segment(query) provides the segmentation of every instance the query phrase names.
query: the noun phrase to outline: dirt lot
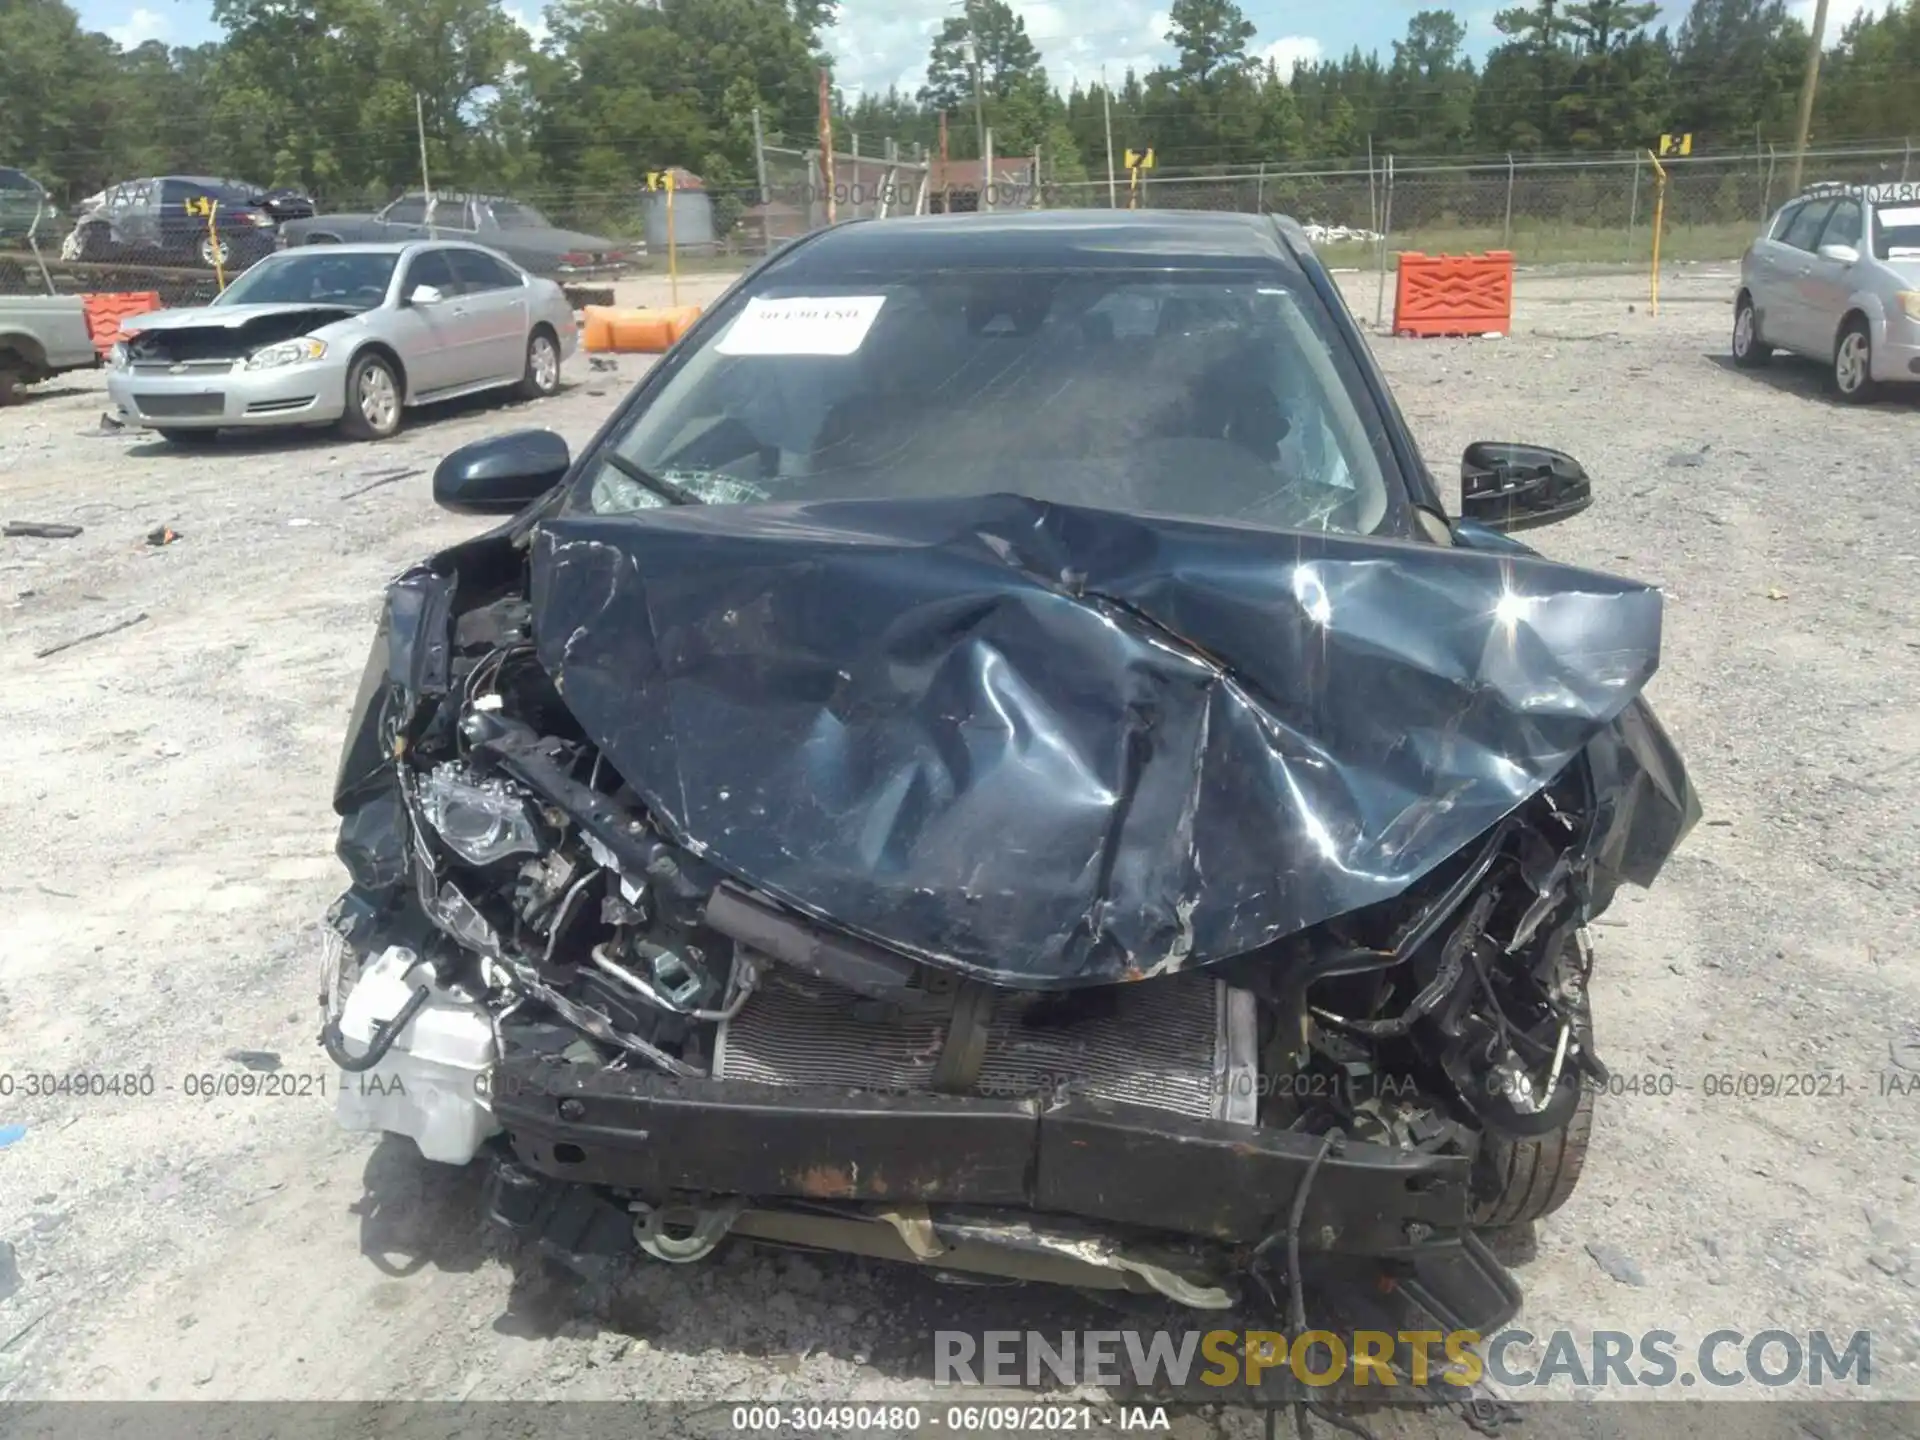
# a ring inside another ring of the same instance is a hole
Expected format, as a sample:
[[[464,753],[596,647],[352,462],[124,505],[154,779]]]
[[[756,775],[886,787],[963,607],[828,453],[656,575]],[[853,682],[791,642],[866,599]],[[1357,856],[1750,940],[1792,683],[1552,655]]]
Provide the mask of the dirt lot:
[[[576,359],[563,395],[528,407],[462,403],[370,448],[321,437],[240,440],[194,455],[134,433],[100,433],[100,379],[58,381],[0,416],[0,518],[79,522],[78,540],[0,540],[0,652],[15,680],[0,693],[0,1070],[152,1075],[152,1095],[0,1099],[0,1126],[24,1125],[0,1166],[0,1398],[844,1398],[926,1394],[934,1328],[1112,1326],[1113,1317],[1070,1296],[949,1288],[866,1265],[729,1250],[709,1266],[640,1270],[604,1322],[576,1313],[569,1287],[482,1233],[476,1176],[425,1164],[406,1146],[341,1134],[319,1098],[196,1099],[190,1077],[243,1073],[235,1052],[269,1052],[293,1075],[331,1074],[315,1044],[317,921],[341,885],[327,793],[384,580],[416,557],[479,526],[431,508],[427,470],[452,446],[501,428],[542,424],[583,443],[643,365],[598,372]],[[1667,652],[1652,695],[1692,766],[1708,815],[1653,893],[1630,892],[1600,928],[1599,1037],[1615,1072],[1649,1084],[1603,1104],[1587,1180],[1520,1265],[1529,1330],[1871,1329],[1877,1392],[1920,1398],[1920,1283],[1906,1237],[1920,1226],[1920,1096],[1881,1094],[1883,1075],[1920,1083],[1920,604],[1920,515],[1911,493],[1920,403],[1841,409],[1799,364],[1749,376],[1726,367],[1728,274],[1701,268],[1672,278],[1656,321],[1635,278],[1525,277],[1510,341],[1374,342],[1438,474],[1472,438],[1527,439],[1571,450],[1594,475],[1598,503],[1536,541],[1550,555],[1657,581],[1668,594]],[[1709,1075],[1843,1075],[1848,1093],[1809,1098],[1710,1098]],[[140,624],[41,660],[35,652],[139,614]],[[1521,1433],[1600,1433],[1561,1411]],[[1450,1420],[1402,1419],[1382,1433],[1461,1433]],[[161,523],[182,537],[161,549],[142,542]]]

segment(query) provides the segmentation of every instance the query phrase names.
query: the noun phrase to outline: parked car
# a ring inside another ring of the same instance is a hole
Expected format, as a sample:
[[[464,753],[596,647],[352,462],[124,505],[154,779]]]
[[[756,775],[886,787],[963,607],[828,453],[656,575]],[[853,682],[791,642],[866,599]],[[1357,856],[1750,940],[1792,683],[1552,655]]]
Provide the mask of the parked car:
[[[1662,599],[1653,586],[1548,562],[1503,533],[1579,512],[1593,492],[1578,464],[1556,450],[1482,441],[1464,454],[1461,519],[1453,522],[1355,322],[1299,225],[1250,215],[1093,211],[922,217],[847,224],[797,239],[740,280],[644,378],[578,458],[550,431],[497,435],[447,455],[433,477],[441,505],[514,519],[418,564],[393,583],[348,729],[334,796],[349,887],[333,911],[321,1042],[342,1069],[341,1122],[411,1136],[430,1160],[491,1162],[490,1213],[589,1271],[629,1250],[690,1262],[733,1235],[994,1274],[1148,1290],[1210,1309],[1330,1261],[1484,1333],[1513,1313],[1519,1292],[1476,1232],[1552,1213],[1578,1179],[1604,1077],[1588,1003],[1588,928],[1624,882],[1648,885],[1699,814],[1680,759],[1640,693],[1657,666]]]
[[[47,197],[43,186],[24,171],[0,165],[0,248],[24,246],[31,234],[45,239],[58,213]]]
[[[439,237],[469,239],[498,251],[535,275],[573,280],[614,274],[626,267],[645,247],[557,227],[530,205],[500,197],[415,193],[404,195],[377,213],[321,215],[285,226],[285,245],[434,238]]]
[[[527,274],[484,248],[452,242],[347,246],[284,253],[259,263],[205,307],[155,312],[129,323],[136,333],[109,354],[108,394],[126,418],[180,444],[205,442],[222,429],[336,423],[353,439],[381,439],[399,430],[403,408],[510,385],[527,398],[552,395],[559,387],[561,365],[577,348],[575,315],[556,284]]]
[[[1731,350],[1735,363],[1752,369],[1769,363],[1775,350],[1784,350],[1828,364],[1832,388],[1841,400],[1858,403],[1873,399],[1883,383],[1920,384],[1920,182],[1874,185],[1818,184],[1782,208],[1743,255]]]
[[[0,296],[0,406],[10,401],[19,385],[36,383],[65,372],[96,367],[100,360],[91,338],[81,296]]]
[[[62,248],[63,259],[86,262],[121,261],[202,266],[237,273],[273,251],[280,221],[312,213],[312,204],[296,191],[272,191],[241,181],[201,177],[162,176],[117,183],[84,203]]]

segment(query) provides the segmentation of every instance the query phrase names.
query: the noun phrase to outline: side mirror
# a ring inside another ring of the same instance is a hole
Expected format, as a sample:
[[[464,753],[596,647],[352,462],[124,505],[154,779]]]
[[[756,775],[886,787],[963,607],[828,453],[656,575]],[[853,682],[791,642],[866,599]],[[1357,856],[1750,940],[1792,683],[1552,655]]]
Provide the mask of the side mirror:
[[[415,286],[408,298],[411,305],[431,305],[439,303],[444,299],[443,294],[437,287],[423,284]]]
[[[1853,246],[1837,243],[1823,244],[1818,247],[1818,254],[1823,258],[1846,264],[1853,264],[1859,260],[1859,251]]]
[[[1462,458],[1461,515],[1492,530],[1506,532],[1550,524],[1578,513],[1592,504],[1591,483],[1581,466],[1565,453],[1543,447],[1501,442],[1477,442],[1468,446]]]
[[[433,477],[433,497],[438,506],[457,513],[482,514],[514,514],[545,494],[564,477],[572,462],[567,442],[556,433],[544,429],[516,431],[476,441],[451,452],[437,464]]]

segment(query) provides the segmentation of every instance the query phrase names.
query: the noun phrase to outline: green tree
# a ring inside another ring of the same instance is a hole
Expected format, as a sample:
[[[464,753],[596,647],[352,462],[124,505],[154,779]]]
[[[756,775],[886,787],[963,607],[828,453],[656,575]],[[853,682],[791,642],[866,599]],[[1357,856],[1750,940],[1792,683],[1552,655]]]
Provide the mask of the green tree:
[[[926,86],[919,93],[920,102],[934,111],[949,111],[950,151],[956,156],[977,156],[979,146],[974,117],[976,79],[985,123],[994,131],[996,148],[1000,154],[1026,153],[1040,141],[1062,106],[1051,91],[1038,52],[1026,30],[1025,21],[1001,0],[968,0],[962,14],[949,17],[934,38],[929,55]]]
[[[1476,84],[1472,63],[1464,56],[1465,27],[1450,11],[1423,10],[1411,18],[1405,39],[1393,42],[1394,57],[1387,76],[1388,133],[1394,148],[1410,153],[1446,153],[1460,150],[1471,132]]]

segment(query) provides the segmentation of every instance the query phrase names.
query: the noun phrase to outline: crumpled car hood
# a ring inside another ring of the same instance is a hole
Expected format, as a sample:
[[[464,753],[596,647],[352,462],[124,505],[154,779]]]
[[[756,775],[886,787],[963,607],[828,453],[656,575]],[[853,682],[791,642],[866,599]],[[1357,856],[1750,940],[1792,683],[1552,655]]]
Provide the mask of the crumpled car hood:
[[[1662,598],[1648,585],[1507,553],[1136,516],[996,496],[681,508],[546,520],[532,534],[537,653],[577,719],[672,837],[733,875],[808,913],[939,966],[1009,986],[1063,988],[1131,979],[1225,959],[1402,892],[1589,752],[1603,829],[1588,848],[1614,877],[1647,883],[1699,813],[1677,755],[1638,695],[1658,665]]]
[[[219,305],[163,310],[139,316],[127,326],[131,330],[154,331],[196,328],[237,328],[265,318],[311,314],[315,325],[351,317],[361,312],[350,306],[307,301]]]

